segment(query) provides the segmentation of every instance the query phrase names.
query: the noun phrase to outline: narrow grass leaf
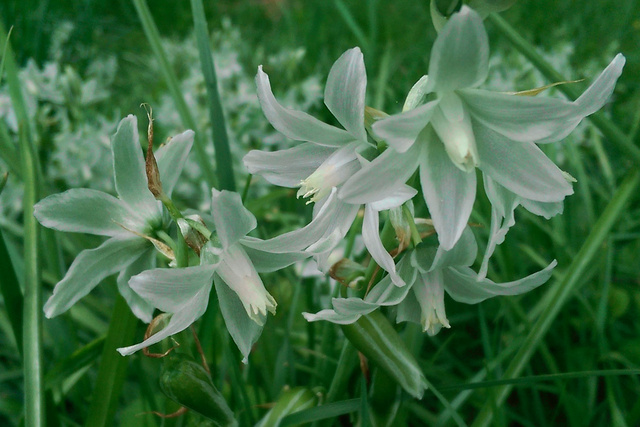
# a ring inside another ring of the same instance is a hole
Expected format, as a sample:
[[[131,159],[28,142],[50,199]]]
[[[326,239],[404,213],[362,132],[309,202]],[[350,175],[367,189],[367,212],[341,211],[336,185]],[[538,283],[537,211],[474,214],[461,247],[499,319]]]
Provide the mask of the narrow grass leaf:
[[[361,404],[361,399],[353,399],[341,401],[320,406],[309,409],[292,414],[284,418],[281,423],[281,427],[297,425],[333,418],[353,412],[359,411]]]

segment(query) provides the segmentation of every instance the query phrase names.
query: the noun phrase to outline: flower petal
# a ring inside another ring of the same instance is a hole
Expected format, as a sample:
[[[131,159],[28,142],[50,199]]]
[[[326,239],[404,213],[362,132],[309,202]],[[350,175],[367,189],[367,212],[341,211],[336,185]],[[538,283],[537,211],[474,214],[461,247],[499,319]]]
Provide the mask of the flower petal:
[[[167,326],[141,343],[136,345],[117,349],[120,354],[124,356],[128,355],[159,342],[168,337],[176,334],[184,330],[194,323],[197,319],[203,315],[207,308],[211,286],[207,286],[202,288],[189,300],[185,304],[181,306],[179,311],[175,312],[171,318]]]
[[[223,280],[216,274],[214,277],[214,282],[219,302],[220,307],[227,329],[243,356],[243,363],[247,363],[249,354],[253,345],[258,339],[262,332],[263,326],[257,323],[250,318],[237,294],[227,286]]]
[[[136,260],[148,248],[148,244],[144,239],[136,237],[125,239],[114,237],[109,239],[97,248],[83,251],[76,257],[65,276],[55,287],[52,295],[44,306],[45,315],[49,318],[56,316],[66,311],[76,302],[86,295],[106,277],[120,271]]]
[[[239,244],[235,244],[228,248],[223,254],[222,259],[216,270],[216,274],[225,282],[227,286],[237,294],[248,316],[256,323],[263,326],[266,320],[267,311],[275,314],[276,306],[276,301],[266,290],[263,283],[244,250]]]
[[[558,167],[533,143],[512,141],[500,134],[474,121],[474,130],[476,137],[480,169],[497,182],[509,190],[524,198],[544,202],[556,202],[561,201],[568,195],[572,194],[573,190]]]
[[[263,112],[271,124],[280,132],[289,138],[296,140],[312,142],[321,145],[337,147],[341,146],[353,140],[355,138],[344,130],[335,127],[322,122],[305,113],[285,108],[279,104],[272,93],[269,78],[262,70],[262,66],[259,66],[256,78],[258,96]]]
[[[106,193],[89,189],[72,189],[61,193],[52,195],[43,199],[34,206],[34,215],[43,226],[62,231],[87,233],[106,236],[132,236],[131,232],[127,231],[123,226],[129,229],[142,232],[144,227],[144,222],[120,200]]]
[[[389,195],[389,191],[405,183],[417,168],[422,149],[421,144],[415,144],[404,153],[399,153],[392,149],[388,149],[374,160],[356,173],[344,183],[339,192],[339,197],[346,202],[354,204],[371,203],[382,200]]]
[[[381,240],[379,232],[379,213],[369,205],[365,206],[364,218],[362,228],[362,237],[365,245],[371,256],[381,268],[388,272],[391,279],[396,286],[404,286],[405,283],[396,272],[395,262],[389,253],[384,247]]]
[[[194,297],[202,294],[202,289],[211,288],[215,266],[208,265],[181,268],[158,268],[145,271],[129,279],[129,286],[139,295],[152,305],[162,311],[170,313],[175,313],[190,305]]]
[[[145,163],[139,141],[136,116],[130,115],[120,121],[116,134],[113,138],[111,145],[112,150],[116,191],[122,200],[144,218],[153,218],[159,216],[161,212],[158,207],[158,203],[148,188],[148,184],[145,169]]]
[[[367,138],[364,123],[365,99],[367,80],[366,72],[362,52],[356,47],[346,51],[334,64],[329,73],[325,89],[324,100],[325,104],[346,130],[358,140],[366,142]]]
[[[193,144],[194,140],[194,131],[188,130],[175,136],[157,150],[155,154],[159,170],[164,194],[170,196],[177,181],[182,171]]]
[[[442,271],[438,269],[430,272],[420,274],[420,279],[416,280],[412,288],[414,294],[421,309],[421,314],[420,318],[423,332],[427,332],[430,336],[436,335],[442,327],[450,328],[449,322],[446,316],[444,301],[444,291]]]
[[[367,204],[377,211],[390,210],[398,207],[410,200],[417,194],[417,190],[405,184],[401,184],[396,188],[389,189],[388,195],[381,194],[382,200]]]
[[[392,148],[401,153],[405,152],[413,145],[421,131],[427,126],[438,104],[438,101],[432,101],[413,109],[397,114],[375,122],[372,126],[372,130],[378,138],[383,140]]]
[[[425,151],[420,157],[420,178],[423,194],[441,245],[445,251],[451,249],[459,239],[468,222],[475,199],[476,189],[476,177],[475,172],[465,172],[456,167],[449,157],[441,141],[431,132],[423,132]]]
[[[452,16],[439,34],[432,48],[429,69],[429,77],[428,88],[434,91],[443,92],[461,88],[477,86],[485,80],[488,72],[488,54],[489,48],[487,35],[480,16],[470,8],[463,6],[460,11]]]
[[[433,262],[428,271],[433,271],[437,269],[441,269],[452,266],[468,266],[472,265],[476,258],[478,250],[476,240],[470,228],[466,226],[460,238],[452,249],[446,251],[442,245],[438,247],[435,257],[433,258]]]
[[[250,237],[244,237],[240,242],[255,268],[259,273],[272,272],[282,269],[297,262],[308,258],[311,254],[306,252],[274,253],[257,249],[250,246],[252,242],[256,242],[259,244],[262,240]]]
[[[417,275],[417,271],[412,265],[410,261],[410,257],[407,253],[398,263],[397,268],[398,274],[407,285],[400,287],[394,285],[389,276],[384,277],[379,283],[374,286],[364,299],[366,302],[373,303],[379,306],[391,306],[399,304],[406,296],[410,288],[415,282]]]
[[[328,321],[332,323],[339,324],[351,324],[357,321],[362,315],[357,314],[351,315],[345,315],[337,313],[331,309],[326,309],[314,314],[306,312],[302,313],[303,317],[309,322],[319,321],[323,320]]]
[[[315,170],[319,168],[328,157],[335,151],[335,147],[327,147],[321,146],[311,143],[303,143],[289,149],[272,152],[256,150],[252,150],[244,156],[243,161],[247,170],[252,174],[262,175],[267,181],[275,185],[292,188],[300,186],[301,181],[310,176]]]
[[[225,190],[219,191],[214,188],[212,189],[211,210],[213,218],[216,232],[222,243],[223,248],[227,248],[235,244],[241,238],[245,236],[257,226],[256,218],[243,206],[241,196],[237,193]]]
[[[469,304],[473,304],[478,303],[488,298],[499,295],[518,295],[529,291],[547,282],[551,276],[553,269],[558,264],[555,260],[544,269],[519,280],[505,283],[495,283],[488,279],[477,280],[477,276],[474,271],[467,267],[457,267],[444,270],[444,278],[445,288],[448,294],[456,301]]]
[[[132,290],[128,282],[135,275],[155,267],[155,260],[156,254],[155,249],[151,248],[146,251],[135,261],[121,271],[117,279],[117,286],[120,293],[123,297],[136,317],[146,323],[150,323],[153,318],[154,307]]]
[[[478,90],[464,90],[459,92],[459,96],[464,100],[473,118],[488,127],[510,139],[521,142],[528,141],[539,143],[553,142],[563,139],[573,131],[583,118],[599,110],[606,102],[612,93],[616,82],[622,71],[625,61],[624,57],[620,53],[586,91],[573,103],[561,98],[522,96]]]

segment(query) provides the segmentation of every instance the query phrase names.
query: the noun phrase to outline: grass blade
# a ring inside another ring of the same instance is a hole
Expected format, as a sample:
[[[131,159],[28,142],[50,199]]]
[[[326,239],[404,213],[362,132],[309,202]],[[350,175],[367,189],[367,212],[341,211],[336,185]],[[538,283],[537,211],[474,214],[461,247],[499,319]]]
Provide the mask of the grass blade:
[[[488,18],[492,23],[513,45],[518,50],[545,76],[552,81],[561,82],[571,80],[564,77],[549,64],[537,51],[534,46],[527,41],[508,23],[502,18],[496,14],[491,14]],[[607,138],[634,159],[635,162],[640,164],[640,149],[612,122],[601,113],[597,113],[588,117],[591,121],[602,133]],[[580,91],[573,85],[559,85],[557,88],[572,99],[576,99],[580,95]]]
[[[188,108],[180,89],[175,75],[171,68],[165,52],[162,46],[160,36],[156,25],[145,0],[132,0],[136,9],[144,30],[146,36],[151,46],[153,52],[160,65],[162,73],[177,110],[184,125],[194,131],[196,140],[194,145],[197,153],[197,160],[207,183],[211,187],[215,187],[215,177],[213,169],[206,155],[205,148],[206,140],[203,133],[198,131],[195,121]]]
[[[17,346],[21,353],[23,349],[22,335],[23,309],[23,297],[18,280],[17,276],[14,269],[6,246],[4,240],[2,232],[0,230],[0,276],[2,279],[0,282],[0,291],[2,295]]]
[[[205,80],[208,98],[210,121],[212,129],[219,189],[224,190],[235,191],[236,188],[231,155],[226,127],[226,123],[218,90],[216,73],[209,40],[209,33],[203,6],[202,0],[191,0],[191,5],[193,16],[195,32],[203,75]]]
[[[513,379],[518,377],[547,333],[561,309],[573,294],[580,282],[581,277],[598,254],[602,244],[621,214],[627,202],[632,196],[640,181],[640,170],[634,170],[629,173],[616,192],[602,214],[571,264],[565,273],[562,280],[548,290],[544,297],[545,301],[550,301],[532,328],[520,349],[516,354],[503,375],[503,379]],[[508,384],[496,388],[494,401],[486,403],[473,423],[474,427],[490,425],[493,415],[494,408],[502,405],[512,389],[513,384]]]
[[[119,294],[116,299],[112,317],[104,346],[96,383],[92,398],[88,416],[85,425],[90,426],[112,426],[115,413],[117,402],[123,387],[126,375],[129,359],[117,353],[116,348],[131,344],[135,335],[137,319],[132,313],[124,299]]]
[[[281,427],[296,425],[332,418],[358,411],[361,406],[361,399],[357,398],[328,404],[312,408],[289,415],[282,420]]]

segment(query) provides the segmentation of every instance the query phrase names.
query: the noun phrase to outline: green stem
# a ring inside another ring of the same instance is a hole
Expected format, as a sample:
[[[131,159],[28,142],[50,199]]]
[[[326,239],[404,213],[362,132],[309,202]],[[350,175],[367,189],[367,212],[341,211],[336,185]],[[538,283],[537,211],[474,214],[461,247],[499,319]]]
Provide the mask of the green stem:
[[[492,23],[513,45],[518,50],[546,77],[550,80],[559,82],[570,80],[564,77],[548,63],[537,51],[535,47],[526,40],[506,21],[497,14],[491,14],[488,18]],[[612,122],[601,113],[589,117],[592,122],[602,133],[607,138],[634,159],[635,163],[640,163],[640,149]],[[579,90],[572,85],[560,85],[556,87],[572,99],[578,98],[580,94]]]
[[[188,108],[181,91],[176,77],[170,65],[161,43],[160,35],[145,0],[133,0],[134,5],[140,19],[146,36],[151,46],[153,52],[160,65],[160,69],[170,92],[182,121],[185,126],[192,129],[196,132],[195,138],[196,138],[195,148],[197,153],[197,160],[207,183],[210,187],[215,187],[215,175],[211,163],[207,158],[205,148],[206,141],[203,133],[197,132],[196,123]]]
[[[556,286],[549,289],[544,297],[545,301],[550,301],[533,326],[523,344],[512,360],[503,376],[504,380],[516,378],[520,375],[553,323],[561,309],[566,303],[576,290],[582,276],[597,256],[606,237],[622,213],[627,202],[632,196],[640,181],[640,170],[632,170],[627,176],[616,192],[597,222],[560,282]],[[509,384],[496,388],[494,401],[486,403],[473,423],[474,427],[490,425],[493,417],[493,409],[502,405],[512,389],[513,385]]]
[[[232,160],[226,127],[226,123],[218,90],[216,73],[209,40],[209,34],[205,15],[202,0],[191,0],[195,32],[196,36],[202,70],[204,76],[208,97],[209,109],[215,152],[216,166],[219,188],[223,190],[235,191],[235,181]]]
[[[413,216],[410,211],[406,204],[402,205],[403,214],[409,225],[410,230],[412,239],[412,243],[416,246],[420,244],[422,240],[416,226]]]
[[[125,380],[129,359],[120,355],[115,349],[131,344],[134,339],[136,329],[137,319],[132,313],[123,297],[117,295],[112,316],[102,355],[88,416],[85,425],[90,426],[109,426],[113,425],[116,408]]]

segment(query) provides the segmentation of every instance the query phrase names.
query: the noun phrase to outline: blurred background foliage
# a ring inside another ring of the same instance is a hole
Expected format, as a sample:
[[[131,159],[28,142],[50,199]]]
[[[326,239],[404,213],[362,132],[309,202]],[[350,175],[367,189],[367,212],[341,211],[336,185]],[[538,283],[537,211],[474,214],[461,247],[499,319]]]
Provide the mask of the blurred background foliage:
[[[411,85],[427,72],[430,49],[436,34],[431,21],[428,1],[285,0],[221,1],[204,2],[239,184],[247,179],[240,159],[250,148],[291,146],[265,120],[256,101],[253,78],[260,63],[270,75],[275,95],[284,103],[329,121],[334,120],[322,104],[323,82],[334,60],[355,44],[363,49],[368,77],[368,105],[393,113],[398,112]],[[131,1],[123,0],[2,0],[0,17],[6,28],[13,26],[11,35],[49,193],[80,186],[112,191],[109,140],[120,118],[130,113],[144,115],[139,106],[145,101],[155,109],[157,142],[184,129]],[[563,310],[541,348],[524,372],[526,376],[589,370],[639,367],[640,361],[640,207],[637,195],[581,281],[580,291]],[[203,342],[218,385],[235,409],[242,408],[243,422],[256,421],[277,398],[285,385],[327,388],[343,343],[333,325],[305,323],[299,312],[326,308],[331,290],[328,281],[288,269],[264,278],[280,305],[276,318],[270,318],[248,366],[240,372],[246,392],[234,392],[233,358],[219,349],[230,342],[217,316]],[[568,79],[591,79],[620,51],[628,61],[606,114],[637,142],[640,119],[640,8],[635,0],[520,0],[502,16]],[[490,275],[496,281],[514,280],[557,258],[560,273],[570,264],[627,170],[639,166],[606,141],[587,121],[563,143],[542,148],[562,168],[578,179],[576,194],[566,200],[564,215],[545,222],[519,209],[518,222],[495,255]],[[545,287],[520,297],[495,299],[472,307],[446,301],[451,328],[430,339],[412,327],[400,328],[416,353],[427,377],[452,401],[476,373],[488,367],[484,380],[499,379],[518,339],[534,322]],[[496,425],[611,425],[622,420],[629,426],[640,425],[640,382],[637,377],[586,378],[558,381],[522,380],[504,407],[496,411]],[[95,381],[98,351],[81,363],[71,357],[74,351],[105,336],[116,285],[109,283],[97,289],[66,315],[45,322],[46,367],[62,425],[83,424]],[[205,88],[199,63],[189,1],[155,0],[148,2],[183,94],[200,130],[210,137]],[[158,362],[135,355],[116,417],[118,425],[177,425],[197,421],[197,416],[172,422],[135,414],[152,410],[173,411],[157,388]],[[262,238],[306,224],[311,211],[288,190],[277,189],[256,178],[251,183],[247,206],[257,215]],[[497,90],[522,90],[550,83],[488,23],[491,46],[491,70],[487,85]],[[22,409],[21,363],[5,312],[0,312],[0,425],[18,424]],[[21,184],[13,175],[0,196],[0,225],[15,266],[21,266]],[[452,423],[436,399],[429,394],[420,402],[406,398],[397,422],[416,425]],[[208,192],[192,159],[175,193],[183,207],[205,209]],[[4,80],[0,84],[0,137],[16,138],[17,128]],[[492,395],[492,388],[480,388],[461,403],[460,415],[469,422]],[[60,237],[67,267],[79,250],[95,245],[95,238],[68,234]],[[473,218],[481,247],[486,241],[490,211],[487,199],[479,196]],[[57,279],[54,268],[43,272],[48,293]],[[347,395],[359,396],[356,373]],[[360,246],[353,257],[367,261]],[[0,160],[0,173],[12,167]]]

